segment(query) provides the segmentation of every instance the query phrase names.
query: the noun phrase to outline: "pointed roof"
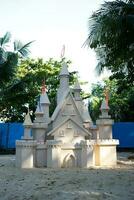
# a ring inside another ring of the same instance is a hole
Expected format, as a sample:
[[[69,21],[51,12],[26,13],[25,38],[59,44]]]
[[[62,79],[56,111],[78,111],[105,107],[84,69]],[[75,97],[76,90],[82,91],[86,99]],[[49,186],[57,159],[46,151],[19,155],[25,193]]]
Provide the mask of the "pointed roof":
[[[109,106],[107,104],[106,99],[103,99],[100,109],[101,111],[105,110],[109,110]]]
[[[86,105],[83,104],[83,111],[82,115],[84,123],[85,122],[92,122],[92,120],[88,111],[88,107],[87,109]]]
[[[40,104],[50,104],[50,102],[48,96],[46,92],[46,88],[45,81],[44,79],[42,82],[41,92],[39,105]]]
[[[67,69],[67,64],[64,62],[62,65],[62,66],[59,76],[69,76],[68,67]]]
[[[76,82],[75,82],[73,90],[77,90],[81,91],[82,90],[78,81],[77,79]]]
[[[92,134],[89,132],[79,124],[70,117],[69,117],[65,120],[51,131],[47,133],[49,134],[47,134],[48,136],[52,134],[59,128],[68,121],[70,120],[80,128],[85,134],[89,136],[90,135]]]
[[[50,103],[47,93],[45,92],[46,93],[42,93],[40,96],[40,104],[50,104]]]
[[[27,125],[31,126],[32,124],[32,123],[29,112],[29,108],[28,107],[28,112],[25,116],[25,119],[23,124],[24,126]]]

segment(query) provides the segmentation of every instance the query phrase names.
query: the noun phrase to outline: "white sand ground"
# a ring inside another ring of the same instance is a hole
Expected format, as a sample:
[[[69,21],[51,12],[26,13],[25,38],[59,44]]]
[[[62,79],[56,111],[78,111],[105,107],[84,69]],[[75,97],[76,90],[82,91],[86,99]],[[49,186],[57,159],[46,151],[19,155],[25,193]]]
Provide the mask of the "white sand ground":
[[[106,169],[63,169],[59,170],[49,169],[19,169],[15,168],[15,156],[0,156],[0,200],[106,200],[134,200],[134,161],[127,160],[128,155],[132,155],[132,153],[118,153],[118,164],[116,168]]]

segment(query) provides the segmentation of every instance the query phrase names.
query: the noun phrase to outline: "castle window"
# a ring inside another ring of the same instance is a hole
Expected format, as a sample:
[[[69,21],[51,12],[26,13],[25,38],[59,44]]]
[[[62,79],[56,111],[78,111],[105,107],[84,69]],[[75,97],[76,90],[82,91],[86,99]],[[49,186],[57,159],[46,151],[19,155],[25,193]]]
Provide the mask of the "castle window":
[[[74,137],[78,137],[79,136],[79,132],[80,131],[76,130],[74,132]]]
[[[72,124],[71,121],[68,121],[67,126],[68,129],[72,128]]]
[[[59,133],[59,135],[60,137],[64,137],[64,130],[60,130]]]

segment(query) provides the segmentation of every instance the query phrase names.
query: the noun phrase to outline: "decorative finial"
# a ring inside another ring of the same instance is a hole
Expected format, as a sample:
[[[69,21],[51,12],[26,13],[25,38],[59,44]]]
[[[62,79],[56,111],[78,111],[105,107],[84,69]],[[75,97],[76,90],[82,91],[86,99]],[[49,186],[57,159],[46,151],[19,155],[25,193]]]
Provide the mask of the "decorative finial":
[[[65,53],[65,45],[62,46],[61,55],[61,59],[64,57]]]
[[[109,108],[109,104],[108,106],[109,100],[109,90],[106,88],[104,91],[105,99],[107,108]]]
[[[42,81],[41,93],[43,94],[47,91],[46,90],[45,80]]]

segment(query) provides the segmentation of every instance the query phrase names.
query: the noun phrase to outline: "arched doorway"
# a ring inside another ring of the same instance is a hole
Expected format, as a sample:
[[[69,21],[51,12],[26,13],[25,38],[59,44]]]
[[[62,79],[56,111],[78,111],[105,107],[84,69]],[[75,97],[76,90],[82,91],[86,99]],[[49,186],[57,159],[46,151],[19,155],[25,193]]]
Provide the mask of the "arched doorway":
[[[70,154],[69,154],[66,156],[65,157],[63,161],[63,167],[67,168],[71,168],[76,167],[76,159],[74,155]]]

